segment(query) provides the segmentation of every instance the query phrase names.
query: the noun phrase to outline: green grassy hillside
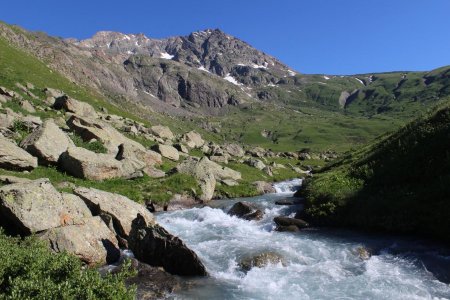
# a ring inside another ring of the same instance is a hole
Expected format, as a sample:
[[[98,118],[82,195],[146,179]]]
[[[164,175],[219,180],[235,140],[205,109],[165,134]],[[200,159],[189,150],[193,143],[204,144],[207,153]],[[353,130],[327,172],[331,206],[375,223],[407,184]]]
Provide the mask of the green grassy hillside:
[[[317,224],[351,226],[364,229],[384,230],[392,232],[409,233],[417,233],[450,241],[450,105],[446,104],[404,127],[399,131],[357,151],[349,154],[342,160],[327,168],[306,182],[305,189],[300,193],[307,197],[306,216]]]

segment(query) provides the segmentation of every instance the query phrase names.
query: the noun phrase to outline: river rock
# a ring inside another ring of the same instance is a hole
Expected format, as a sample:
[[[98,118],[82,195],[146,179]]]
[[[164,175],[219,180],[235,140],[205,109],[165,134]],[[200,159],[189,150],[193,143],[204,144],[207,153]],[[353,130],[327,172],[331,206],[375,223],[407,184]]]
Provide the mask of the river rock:
[[[173,140],[174,136],[174,135],[171,130],[167,126],[157,125],[156,126],[152,126],[150,129],[150,132],[154,135],[160,138],[169,140]]]
[[[153,300],[164,299],[169,295],[174,292],[181,289],[183,284],[177,276],[172,275],[157,267],[153,267],[147,264],[142,263],[135,259],[131,259],[133,269],[138,273],[134,276],[126,279],[126,284],[137,286],[136,299],[145,300]],[[121,271],[119,266],[119,269],[113,271],[113,273]]]
[[[31,170],[37,167],[37,158],[32,156],[27,152],[16,145],[7,139],[0,136],[0,168],[4,168],[4,169],[21,171],[26,170]]]
[[[196,254],[185,245],[182,240],[170,234],[162,227],[157,224],[147,224],[144,217],[139,214],[133,222],[131,231],[128,240],[129,247],[133,252],[136,258],[141,261],[149,264],[153,266],[161,266],[168,272],[175,275],[188,276],[206,276],[207,274],[205,267]]]
[[[299,229],[301,229],[309,227],[309,224],[306,222],[300,219],[299,219],[280,216],[274,218],[274,222],[278,225],[277,231],[286,231],[282,229],[284,228],[282,227],[295,226]]]
[[[162,156],[171,160],[178,161],[180,156],[178,150],[172,146],[169,145],[159,144],[154,147],[154,148],[157,152],[161,154]]]
[[[67,96],[68,95],[63,95],[61,96],[56,98],[53,107],[58,110],[63,109],[66,111],[73,113],[79,116],[97,118],[98,116],[95,110],[90,104],[76,100]]]
[[[284,199],[276,200],[275,203],[277,205],[288,205],[288,206],[292,205],[296,205],[303,204],[304,202],[304,198],[288,198]]]
[[[264,252],[257,255],[250,257],[245,258],[240,261],[239,265],[243,271],[248,271],[255,267],[260,268],[264,267],[270,264],[284,263],[284,260],[282,256],[274,252]]]
[[[186,133],[181,137],[181,141],[189,147],[192,148],[198,148],[202,147],[205,143],[200,134],[194,131],[189,131],[191,132]]]
[[[117,240],[114,233],[112,233],[100,217],[91,217],[82,224],[53,228],[40,235],[40,239],[46,241],[52,250],[56,252],[66,251],[76,256],[86,264],[92,266],[99,264],[113,263],[119,259],[120,253]]]
[[[119,236],[126,238],[129,236],[133,220],[136,218],[137,214],[140,214],[148,224],[152,224],[155,222],[152,214],[142,205],[124,196],[92,188],[77,187],[73,193],[80,197],[90,208],[94,215],[107,214],[112,217],[113,224]]]
[[[56,125],[52,119],[50,119],[45,121],[43,125],[37,129],[24,139],[20,144],[21,147],[38,158],[40,163],[45,165],[57,163],[61,154],[65,152],[69,147],[74,145],[71,139]]]
[[[51,184],[48,179],[41,179],[32,181],[7,185],[0,188],[0,212],[1,218],[9,223],[11,229],[15,232],[26,234],[34,233],[56,227],[81,223],[85,218],[93,216],[83,201],[74,195],[62,194],[57,191]]]
[[[228,212],[229,215],[234,216],[247,220],[261,220],[264,214],[260,209],[250,203],[246,202],[237,202],[232,206]]]

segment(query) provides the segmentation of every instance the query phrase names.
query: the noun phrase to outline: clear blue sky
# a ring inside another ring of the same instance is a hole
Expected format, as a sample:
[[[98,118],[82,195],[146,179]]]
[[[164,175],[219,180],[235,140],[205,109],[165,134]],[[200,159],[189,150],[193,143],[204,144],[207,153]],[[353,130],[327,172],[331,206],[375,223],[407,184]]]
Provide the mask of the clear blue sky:
[[[219,28],[278,58],[298,71],[304,73],[349,74],[398,70],[427,70],[450,64],[450,0],[257,0],[137,0],[133,1],[75,0],[71,1],[59,0],[5,0],[0,11],[0,19],[9,23],[17,24],[27,29],[44,31],[54,36],[85,38],[102,29],[132,33],[142,32],[151,37],[159,38],[177,35],[185,35],[193,31],[209,28]]]

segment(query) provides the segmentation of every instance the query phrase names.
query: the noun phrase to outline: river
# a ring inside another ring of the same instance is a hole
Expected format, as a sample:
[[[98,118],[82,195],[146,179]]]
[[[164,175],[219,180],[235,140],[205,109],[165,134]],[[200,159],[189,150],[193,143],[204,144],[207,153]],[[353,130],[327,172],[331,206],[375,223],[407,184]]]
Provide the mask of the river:
[[[294,233],[276,232],[273,217],[280,215],[288,215],[293,216],[299,207],[274,205],[274,200],[289,197],[301,181],[297,180],[276,185],[277,193],[251,198],[214,201],[210,207],[196,208],[159,214],[158,222],[173,234],[179,236],[192,249],[198,254],[210,274],[208,278],[194,279],[192,288],[170,296],[171,299],[356,299],[450,299],[450,249],[438,245],[408,237],[369,235],[351,231],[324,229],[310,229]],[[243,200],[253,202],[264,209],[265,215],[261,221],[247,221],[227,215],[226,212],[235,202]],[[238,265],[242,258],[261,253],[266,251],[276,252],[284,258],[284,263],[272,264],[262,268],[254,268],[247,272],[242,271]],[[359,247],[370,249],[372,256],[368,259],[364,260],[359,257],[358,252]]]

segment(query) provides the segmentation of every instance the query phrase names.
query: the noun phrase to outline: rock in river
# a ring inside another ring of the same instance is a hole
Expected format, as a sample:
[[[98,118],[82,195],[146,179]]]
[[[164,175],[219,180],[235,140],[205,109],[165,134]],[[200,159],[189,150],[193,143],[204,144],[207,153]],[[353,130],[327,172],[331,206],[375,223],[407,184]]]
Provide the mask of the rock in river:
[[[247,202],[236,202],[231,208],[228,212],[229,215],[236,216],[243,219],[248,220],[259,220],[263,218],[264,213],[259,209],[253,205]]]
[[[196,254],[186,246],[182,240],[170,234],[162,227],[157,224],[147,224],[143,216],[139,214],[133,222],[131,231],[128,240],[128,244],[137,259],[153,266],[161,266],[168,272],[175,275],[188,276],[206,276],[207,274],[205,267]]]

